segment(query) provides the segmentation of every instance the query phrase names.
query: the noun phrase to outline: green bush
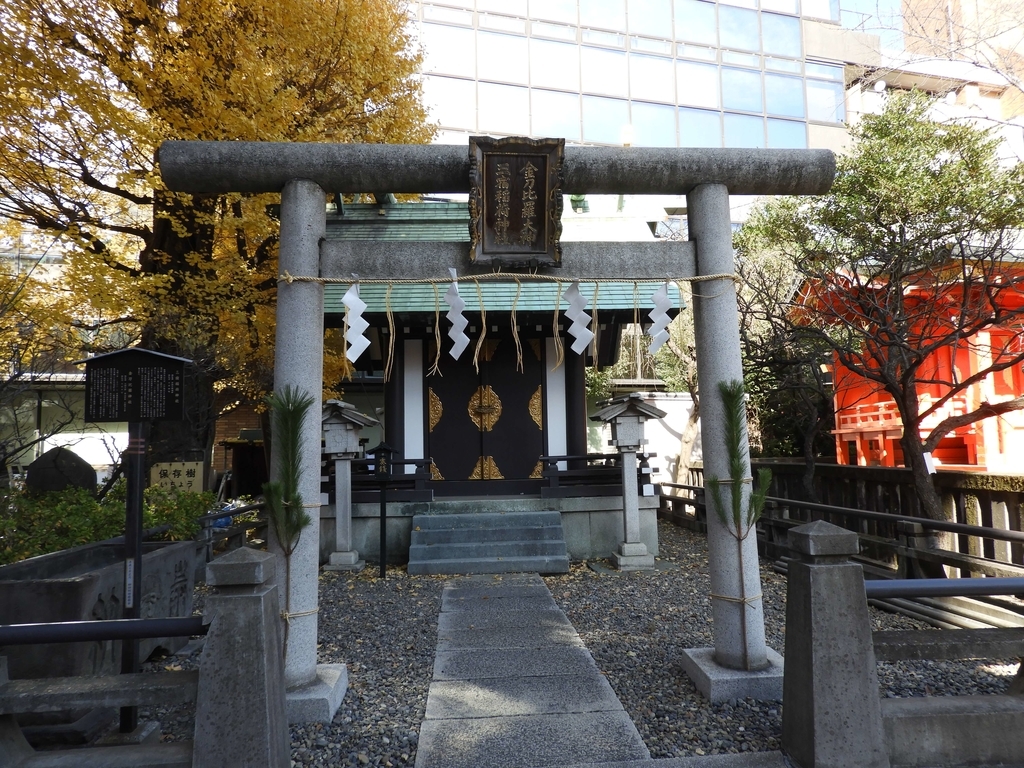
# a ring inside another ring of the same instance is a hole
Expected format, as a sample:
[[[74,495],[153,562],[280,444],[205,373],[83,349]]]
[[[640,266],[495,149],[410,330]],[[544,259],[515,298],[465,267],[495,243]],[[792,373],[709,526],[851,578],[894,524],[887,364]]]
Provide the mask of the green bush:
[[[56,551],[124,535],[126,489],[123,480],[100,501],[84,489],[72,489],[35,496],[16,490],[0,491],[0,565]],[[144,499],[143,528],[152,528],[168,524],[172,527],[159,538],[166,540],[182,540],[190,538],[198,531],[197,518],[210,510],[215,504],[214,494],[174,491],[153,487],[146,490]]]

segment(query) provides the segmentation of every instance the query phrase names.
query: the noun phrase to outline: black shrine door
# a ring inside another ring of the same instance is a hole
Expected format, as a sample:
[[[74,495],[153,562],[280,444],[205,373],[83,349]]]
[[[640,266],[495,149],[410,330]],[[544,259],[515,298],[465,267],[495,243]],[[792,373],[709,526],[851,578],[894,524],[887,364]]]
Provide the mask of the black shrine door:
[[[426,376],[428,416],[428,454],[434,461],[433,474],[435,480],[510,480],[540,477],[540,457],[544,452],[543,409],[543,342],[538,339],[524,339],[518,352],[513,338],[487,337],[478,356],[479,373],[473,366],[474,339],[457,362],[448,354],[446,343],[439,366],[441,375]],[[428,369],[433,363],[432,354],[427,362]]]

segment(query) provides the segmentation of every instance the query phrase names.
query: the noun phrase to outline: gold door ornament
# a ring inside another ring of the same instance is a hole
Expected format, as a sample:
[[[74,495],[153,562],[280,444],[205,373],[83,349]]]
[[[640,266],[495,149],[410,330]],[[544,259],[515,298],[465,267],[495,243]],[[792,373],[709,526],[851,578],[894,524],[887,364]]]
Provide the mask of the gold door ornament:
[[[482,456],[478,461],[471,474],[468,479],[473,480],[481,480],[504,479],[492,456]]]
[[[530,399],[529,404],[529,412],[532,419],[539,429],[543,430],[543,408],[542,385],[539,385],[537,389]]]
[[[432,388],[428,388],[428,404],[429,426],[429,431],[432,432],[443,415],[443,409],[441,401]]]
[[[468,413],[470,418],[480,431],[491,431],[502,414],[502,405],[498,396],[488,384],[487,386],[480,386],[472,396],[468,405]]]

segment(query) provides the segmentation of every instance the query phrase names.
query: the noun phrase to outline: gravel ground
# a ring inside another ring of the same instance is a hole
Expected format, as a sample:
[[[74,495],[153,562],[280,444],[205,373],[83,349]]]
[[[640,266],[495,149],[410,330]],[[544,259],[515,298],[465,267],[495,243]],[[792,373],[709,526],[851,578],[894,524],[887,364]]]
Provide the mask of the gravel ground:
[[[659,569],[652,573],[597,573],[583,564],[574,564],[569,574],[544,578],[555,599],[570,619],[638,728],[653,757],[680,756],[779,749],[781,732],[781,704],[744,699],[711,705],[696,690],[678,663],[683,648],[713,646],[705,538],[661,522]],[[291,726],[292,765],[335,766],[413,766],[419,728],[424,713],[435,648],[440,596],[447,577],[409,576],[403,568],[389,568],[387,580],[379,580],[376,568],[357,574],[325,573],[320,576],[320,661],[347,663],[350,687],[332,724]],[[903,662],[878,665],[882,696],[918,696],[1003,691],[1016,669],[1016,663],[984,662]],[[767,643],[781,653],[784,649],[785,579],[761,563]],[[191,738],[192,714],[186,707],[139,713],[161,720],[165,740]],[[925,623],[871,608],[874,629],[926,629]],[[195,667],[198,654],[152,661],[150,669]],[[197,589],[197,605],[202,606],[203,588]]]

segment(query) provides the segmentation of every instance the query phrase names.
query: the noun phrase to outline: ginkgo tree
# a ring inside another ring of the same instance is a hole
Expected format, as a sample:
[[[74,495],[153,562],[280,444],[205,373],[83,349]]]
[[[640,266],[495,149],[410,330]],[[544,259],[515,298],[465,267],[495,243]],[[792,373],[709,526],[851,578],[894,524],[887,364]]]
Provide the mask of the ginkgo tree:
[[[277,232],[273,196],[195,196],[172,193],[162,187],[153,157],[164,139],[422,143],[432,138],[417,77],[420,55],[404,0],[6,0],[0,12],[0,200],[0,218],[62,237],[66,251],[64,274],[51,299],[48,323],[81,329],[84,339],[102,339],[105,328],[125,327],[148,348],[193,359],[197,373],[191,385],[189,419],[180,429],[166,424],[155,442],[163,455],[209,450],[213,436],[215,389],[230,387],[252,402],[259,402],[272,381]],[[328,353],[326,381],[341,363],[340,355]]]

